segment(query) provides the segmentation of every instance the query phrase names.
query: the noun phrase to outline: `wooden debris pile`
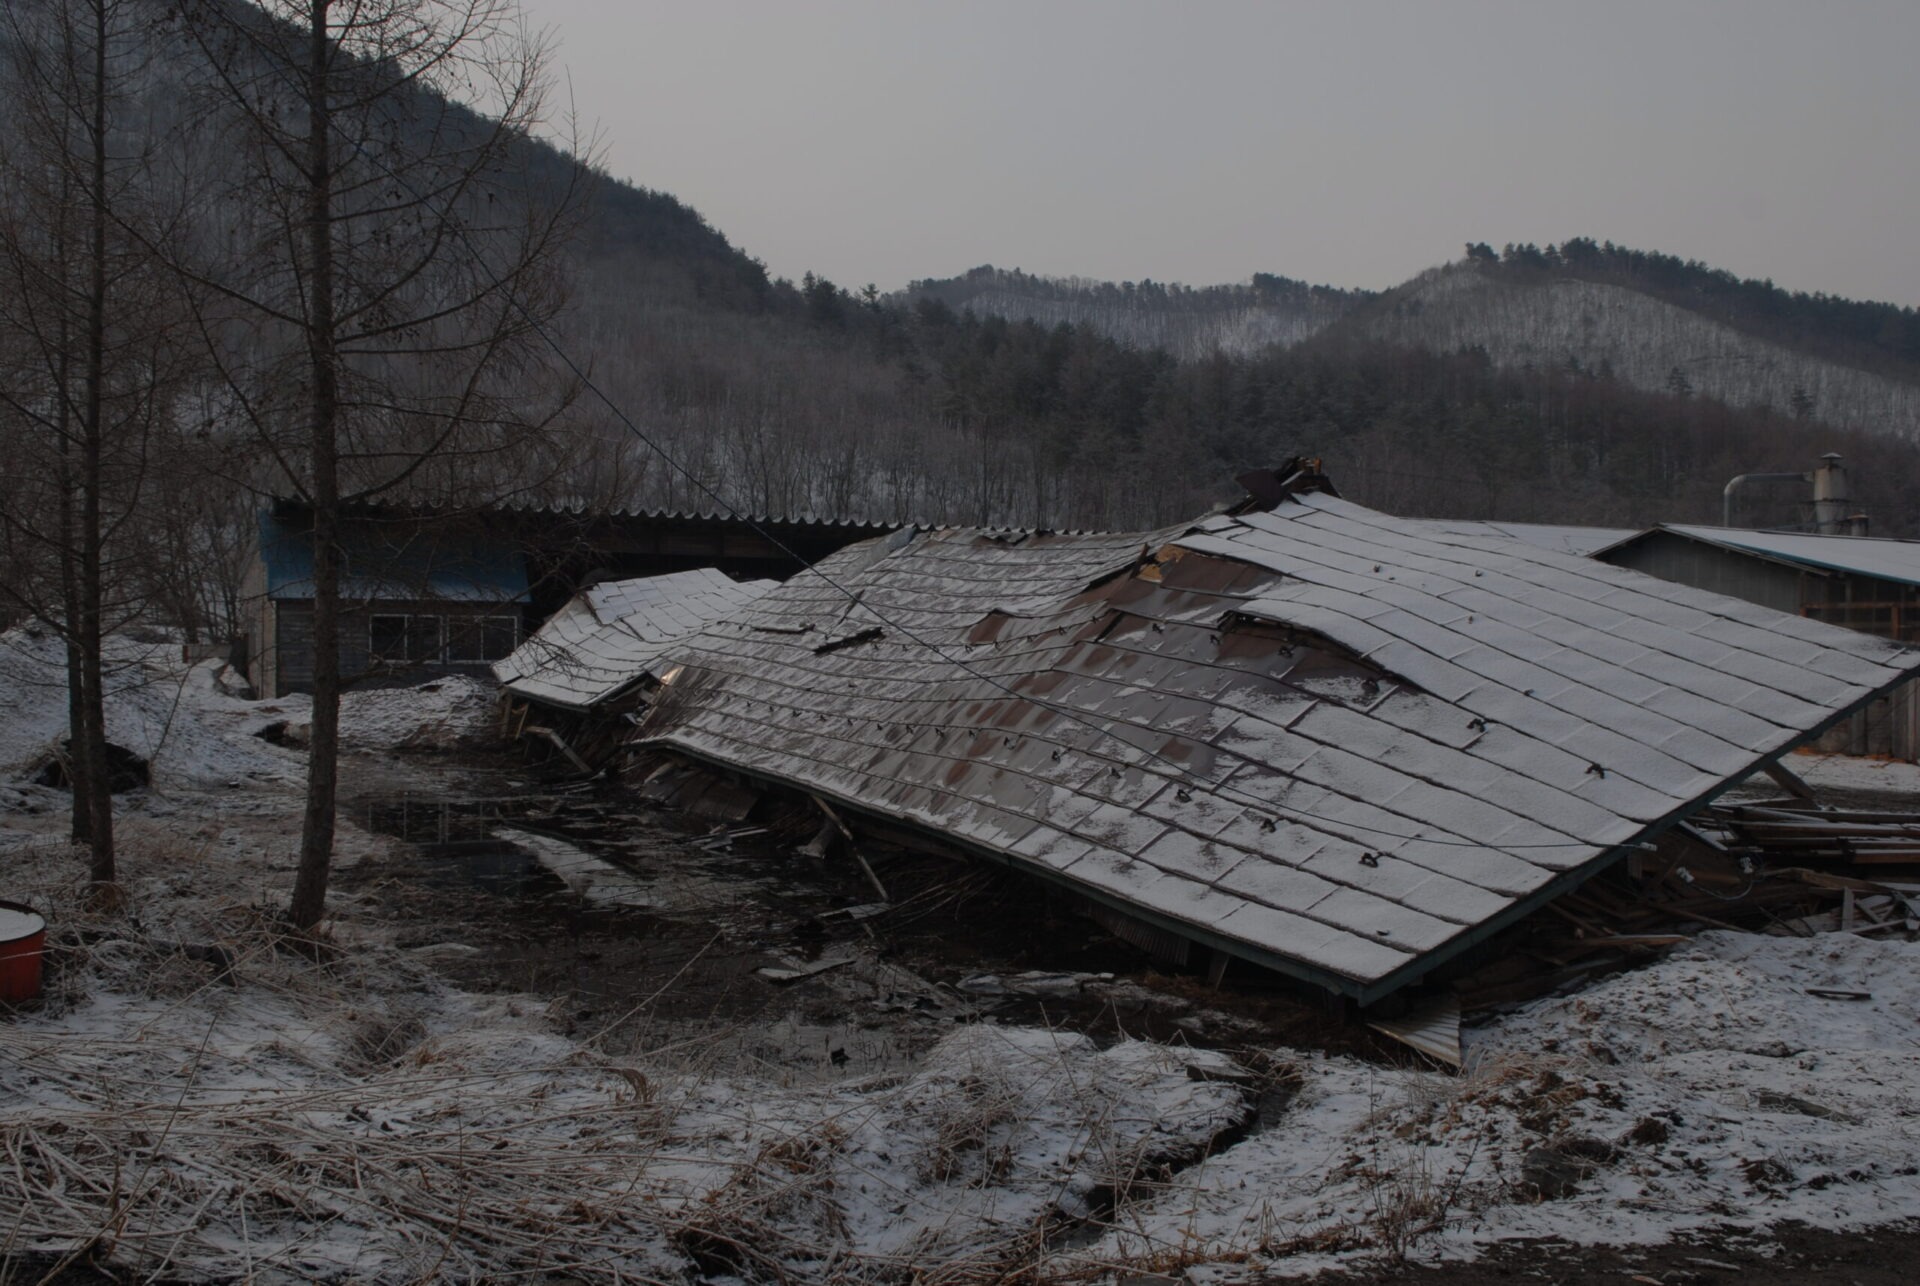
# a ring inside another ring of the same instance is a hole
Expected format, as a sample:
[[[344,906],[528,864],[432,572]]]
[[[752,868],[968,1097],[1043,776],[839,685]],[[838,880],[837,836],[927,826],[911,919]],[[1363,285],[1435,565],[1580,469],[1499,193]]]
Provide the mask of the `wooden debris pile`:
[[[1757,854],[1772,860],[1824,866],[1849,865],[1920,867],[1920,816],[1873,811],[1828,809],[1803,800],[1785,799],[1765,802],[1711,806],[1695,821],[1730,849]]]

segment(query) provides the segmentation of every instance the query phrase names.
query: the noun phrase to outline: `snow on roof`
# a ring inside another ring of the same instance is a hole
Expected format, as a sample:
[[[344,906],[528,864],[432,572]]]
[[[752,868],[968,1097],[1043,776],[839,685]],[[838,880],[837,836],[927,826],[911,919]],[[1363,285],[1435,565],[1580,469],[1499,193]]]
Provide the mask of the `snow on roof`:
[[[698,632],[710,622],[740,609],[776,584],[772,581],[736,582],[715,569],[700,569],[645,578],[600,583],[576,595],[558,613],[493,669],[502,685],[519,697],[574,710],[587,710],[653,673],[676,642]]]
[[[1442,519],[1425,521],[1432,527],[1449,534],[1497,536],[1521,541],[1541,548],[1578,555],[1588,555],[1626,540],[1639,533],[1641,529]]]
[[[1449,532],[1315,493],[1276,507],[1142,535],[1004,536],[954,528],[851,546],[677,648],[683,664],[635,736],[639,743],[681,751],[930,831],[1014,862],[1154,924],[1371,1002],[1559,893],[1920,666],[1920,655],[1885,641],[1497,535]]]
[[[1656,529],[1724,548],[1819,569],[1920,586],[1920,540],[1750,530],[1718,527],[1665,524]]]

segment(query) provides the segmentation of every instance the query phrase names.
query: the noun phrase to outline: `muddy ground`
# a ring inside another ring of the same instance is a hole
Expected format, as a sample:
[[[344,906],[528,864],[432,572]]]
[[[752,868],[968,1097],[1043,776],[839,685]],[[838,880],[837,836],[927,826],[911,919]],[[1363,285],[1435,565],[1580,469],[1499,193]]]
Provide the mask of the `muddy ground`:
[[[571,1036],[602,1033],[612,1050],[755,1068],[784,1080],[850,1078],[903,1068],[955,1024],[980,1019],[1233,1048],[1281,1041],[1401,1062],[1412,1056],[1277,981],[1229,976],[1218,990],[1207,986],[1201,967],[1173,968],[1102,930],[1069,898],[1006,870],[898,851],[872,850],[869,859],[892,900],[883,909],[859,866],[846,857],[810,858],[763,835],[729,840],[613,785],[544,780],[508,760],[468,757],[437,780],[422,774],[396,792],[390,775],[367,763],[350,777],[345,816],[372,832],[405,842],[337,872],[335,894],[390,925],[397,946],[416,951],[469,990],[528,992],[563,1002]],[[556,841],[613,867],[585,892],[550,869]],[[826,971],[783,984],[760,975],[760,969],[805,970],[823,964]]]

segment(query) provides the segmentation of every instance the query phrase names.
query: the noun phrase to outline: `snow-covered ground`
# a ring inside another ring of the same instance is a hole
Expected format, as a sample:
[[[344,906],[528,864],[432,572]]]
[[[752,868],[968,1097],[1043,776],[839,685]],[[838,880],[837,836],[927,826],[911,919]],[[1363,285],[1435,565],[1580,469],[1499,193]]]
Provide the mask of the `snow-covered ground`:
[[[192,666],[181,664],[179,644],[145,644],[119,635],[105,641],[107,739],[148,761],[154,788],[159,792],[283,784],[302,778],[299,756],[273,746],[253,735],[285,716],[283,703],[246,701],[216,682],[222,668],[214,661]],[[0,634],[0,696],[6,711],[0,718],[0,807],[18,799],[19,780],[44,765],[67,735],[68,717],[63,645],[50,633],[23,626]]]
[[[1904,796],[1903,806],[1920,808],[1920,766],[1903,761],[1829,754],[1802,753],[1789,756],[1782,762],[1817,791],[1834,790]],[[1778,787],[1773,787],[1769,793],[1778,794]]]
[[[1177,1249],[1190,1263],[1247,1259],[1269,1272],[1305,1273],[1355,1249],[1463,1258],[1488,1243],[1520,1237],[1620,1243],[1658,1242],[1681,1231],[1730,1225],[1762,1228],[1792,1219],[1827,1228],[1859,1227],[1920,1216],[1920,945],[1829,934],[1806,940],[1712,931],[1657,964],[1612,978],[1574,996],[1545,1000],[1476,1033],[1463,1075],[1383,1069],[1343,1058],[1297,1057],[1300,1092],[1279,1124],[1185,1172],[1096,1246],[1088,1258],[1108,1262]],[[1867,993],[1862,1000],[1819,998],[1809,988]]]
[[[273,916],[287,894],[299,806],[299,754],[254,735],[269,722],[300,719],[299,702],[246,702],[224,691],[215,670],[126,647],[110,716],[116,740],[154,759],[156,791],[128,800],[121,828],[124,909],[92,911],[50,790],[9,788],[39,810],[0,813],[0,894],[47,910],[57,948],[46,1003],[0,1022],[0,1254],[91,1252],[143,1273],[203,1279],[408,1281],[425,1278],[840,1280],[1097,1280],[1149,1271],[1224,1282],[1389,1256],[1466,1257],[1503,1238],[1641,1242],[1717,1225],[1858,1227],[1920,1216],[1920,945],[1832,934],[1800,939],[1712,931],[1647,967],[1526,1008],[1471,1033],[1468,1071],[1457,1075],[1255,1043],[1235,1056],[1129,1040],[1106,1045],[1067,1031],[960,1025],[908,1072],[832,1083],[615,1055],[542,997],[464,993],[434,972],[435,948],[401,950],[371,906],[338,896],[321,958],[282,939]],[[60,729],[65,695],[43,681],[58,652],[8,635],[0,655],[0,782],[29,769]],[[358,738],[391,746],[461,725],[472,694],[445,687],[372,695]],[[342,822],[339,864],[388,862],[393,844]],[[598,888],[605,875],[559,845],[543,856]],[[1798,758],[1803,775],[1895,772],[1853,764],[1815,769]]]
[[[142,643],[122,635],[106,640],[107,739],[147,761],[154,791],[163,796],[200,790],[284,787],[304,780],[304,752],[293,746],[273,744],[259,734],[278,727],[284,740],[301,741],[311,718],[311,700],[301,695],[257,702],[242,697],[243,682],[218,661],[183,664],[178,643]],[[47,763],[67,734],[68,715],[62,644],[49,632],[21,626],[0,635],[0,812],[49,806],[52,796],[28,791],[29,778]],[[448,750],[487,741],[495,726],[494,687],[473,677],[453,676],[410,687],[348,691],[342,701],[341,738],[348,751]]]

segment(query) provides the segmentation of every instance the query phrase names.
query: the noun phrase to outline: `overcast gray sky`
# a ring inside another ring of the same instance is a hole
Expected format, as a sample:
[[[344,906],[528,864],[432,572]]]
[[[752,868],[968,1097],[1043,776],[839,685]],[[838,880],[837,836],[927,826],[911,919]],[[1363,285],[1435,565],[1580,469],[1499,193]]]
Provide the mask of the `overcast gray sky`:
[[[678,196],[780,276],[816,270],[847,287],[953,274],[985,262],[1047,274],[1214,284],[1264,271],[1345,286],[1384,287],[1459,254],[1465,240],[1556,242],[1580,234],[1694,258],[1789,287],[1920,305],[1914,213],[1920,208],[1920,2],[1432,0],[1426,3],[1023,1],[524,0],[531,19],[559,37],[555,68],[615,174]]]

